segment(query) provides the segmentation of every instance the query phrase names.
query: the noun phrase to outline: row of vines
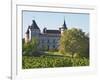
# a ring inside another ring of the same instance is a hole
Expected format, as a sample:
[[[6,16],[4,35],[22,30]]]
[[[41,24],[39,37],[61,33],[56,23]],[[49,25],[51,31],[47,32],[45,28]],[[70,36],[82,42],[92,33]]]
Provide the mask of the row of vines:
[[[89,66],[89,59],[82,57],[84,58],[74,58],[68,57],[62,56],[64,57],[60,56],[44,56],[46,55],[38,57],[30,56],[23,56],[22,62],[23,64],[22,68],[23,66],[23,69],[38,68],[48,68],[52,67],[50,68],[55,67],[70,67],[75,66],[73,67],[78,66]]]

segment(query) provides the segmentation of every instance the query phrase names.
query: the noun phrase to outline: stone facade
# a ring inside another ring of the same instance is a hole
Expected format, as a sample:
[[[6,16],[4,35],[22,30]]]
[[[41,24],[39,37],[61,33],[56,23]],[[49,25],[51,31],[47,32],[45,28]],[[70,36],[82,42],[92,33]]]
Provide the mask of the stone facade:
[[[64,22],[61,28],[58,29],[60,30],[49,30],[46,28],[43,29],[43,33],[41,33],[40,29],[36,23],[36,22],[37,21],[33,20],[31,26],[28,26],[28,28],[25,34],[26,35],[25,38],[25,43],[27,43],[27,42],[32,40],[32,37],[36,37],[39,41],[39,45],[38,48],[44,50],[42,49],[53,50],[58,49],[59,45],[59,42],[61,35],[66,28],[67,30],[67,27],[64,19]]]

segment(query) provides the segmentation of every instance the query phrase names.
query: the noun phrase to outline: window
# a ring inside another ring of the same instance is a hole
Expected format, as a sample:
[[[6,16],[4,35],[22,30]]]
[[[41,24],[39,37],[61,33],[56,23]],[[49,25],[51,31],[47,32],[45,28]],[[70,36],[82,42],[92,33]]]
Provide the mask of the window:
[[[55,39],[54,38],[53,43],[55,43]]]
[[[49,40],[46,42],[49,43]]]
[[[42,43],[44,43],[44,40],[42,40]]]
[[[55,45],[53,45],[54,50],[55,49]]]

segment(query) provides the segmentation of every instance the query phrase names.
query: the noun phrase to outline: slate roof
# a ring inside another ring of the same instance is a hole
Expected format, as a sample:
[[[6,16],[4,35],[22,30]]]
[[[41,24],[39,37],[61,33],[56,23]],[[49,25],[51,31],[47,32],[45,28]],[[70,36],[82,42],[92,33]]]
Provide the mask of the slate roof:
[[[67,26],[65,21],[64,19],[64,24],[62,25],[62,29],[67,29]]]
[[[56,35],[58,34],[50,34],[40,33],[39,35],[43,37],[60,37],[62,35],[60,34]]]
[[[27,29],[26,34],[29,34],[29,30],[28,31]]]
[[[35,20],[32,20],[32,25],[31,23],[30,29],[39,29],[39,28]]]
[[[60,31],[58,30],[46,30],[46,33],[58,34],[60,34]]]
[[[45,33],[50,34],[60,34],[60,30],[46,30]]]
[[[26,34],[29,34],[29,30],[30,26],[28,26],[28,30],[27,28]]]

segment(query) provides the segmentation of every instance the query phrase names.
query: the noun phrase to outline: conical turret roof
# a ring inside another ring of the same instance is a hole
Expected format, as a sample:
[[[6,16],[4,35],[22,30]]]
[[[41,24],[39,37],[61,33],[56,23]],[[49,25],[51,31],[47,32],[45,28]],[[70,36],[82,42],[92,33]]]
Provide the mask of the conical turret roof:
[[[29,30],[30,26],[28,26],[26,33],[27,34],[29,34]]]
[[[67,29],[67,26],[64,18],[64,22],[62,26],[62,29]]]
[[[32,20],[32,25],[31,23],[30,29],[39,29],[39,28],[35,20]]]

